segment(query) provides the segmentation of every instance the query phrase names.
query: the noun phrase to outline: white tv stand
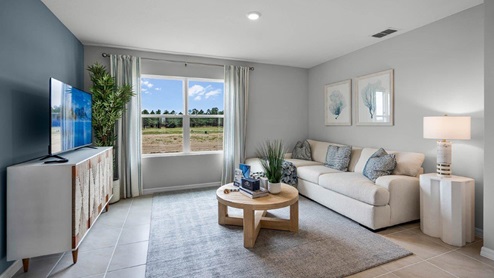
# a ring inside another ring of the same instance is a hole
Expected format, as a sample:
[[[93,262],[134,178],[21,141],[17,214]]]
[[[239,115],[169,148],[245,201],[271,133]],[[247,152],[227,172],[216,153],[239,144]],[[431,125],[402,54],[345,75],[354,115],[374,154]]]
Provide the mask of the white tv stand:
[[[85,148],[62,154],[69,162],[63,163],[46,164],[39,159],[7,167],[7,261],[22,259],[25,273],[29,267],[29,258],[72,250],[73,262],[77,262],[78,249],[81,242],[104,208],[108,209],[108,204],[112,194],[113,172],[113,156],[111,147],[100,147],[95,149]]]

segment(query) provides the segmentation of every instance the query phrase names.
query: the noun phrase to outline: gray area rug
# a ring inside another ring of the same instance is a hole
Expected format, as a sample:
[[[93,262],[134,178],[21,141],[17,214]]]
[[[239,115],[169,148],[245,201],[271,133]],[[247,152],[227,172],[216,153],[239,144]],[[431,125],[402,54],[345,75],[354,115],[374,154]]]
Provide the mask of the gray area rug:
[[[153,197],[152,217],[146,271],[146,277],[331,277],[344,277],[412,254],[412,253],[360,226],[356,223],[312,201],[300,196],[299,205],[299,233],[261,229],[254,248],[250,249],[243,248],[243,231],[241,227],[219,225],[217,221],[217,205],[215,189],[184,191],[158,194]],[[278,217],[289,218],[289,208],[268,211]],[[240,210],[228,208],[230,214],[241,214]]]

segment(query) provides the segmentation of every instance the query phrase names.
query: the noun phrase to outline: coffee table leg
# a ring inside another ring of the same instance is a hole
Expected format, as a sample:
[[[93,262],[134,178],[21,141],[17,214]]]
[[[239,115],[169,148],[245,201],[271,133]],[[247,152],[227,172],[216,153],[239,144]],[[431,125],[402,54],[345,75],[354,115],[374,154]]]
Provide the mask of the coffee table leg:
[[[228,210],[227,206],[219,202],[218,203],[218,223],[222,225],[225,224],[226,224],[226,219],[228,215]]]
[[[293,232],[298,232],[299,221],[298,208],[298,199],[295,203],[290,206],[290,231]]]
[[[255,221],[254,212],[256,211],[248,209],[244,209],[243,212],[243,221],[244,243],[244,247],[247,248],[253,248],[256,240],[255,231],[255,227],[254,223]]]

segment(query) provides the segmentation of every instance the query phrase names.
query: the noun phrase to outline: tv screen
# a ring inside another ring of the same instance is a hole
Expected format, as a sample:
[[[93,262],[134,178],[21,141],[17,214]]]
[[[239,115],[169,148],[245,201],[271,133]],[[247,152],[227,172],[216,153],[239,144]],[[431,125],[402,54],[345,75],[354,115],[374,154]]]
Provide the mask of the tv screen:
[[[53,78],[50,78],[50,120],[51,134],[50,139],[49,154],[53,155],[57,154],[92,144],[92,95]]]

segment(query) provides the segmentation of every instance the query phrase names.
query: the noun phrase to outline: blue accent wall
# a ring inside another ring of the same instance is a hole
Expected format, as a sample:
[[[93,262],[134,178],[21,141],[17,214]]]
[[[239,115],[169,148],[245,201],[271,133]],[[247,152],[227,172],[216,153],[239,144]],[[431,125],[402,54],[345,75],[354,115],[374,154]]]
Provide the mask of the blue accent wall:
[[[11,165],[42,156],[48,154],[49,134],[49,78],[52,77],[83,89],[84,59],[83,45],[51,12],[40,0],[0,0],[0,157],[0,274],[6,270],[12,262],[6,262],[6,201],[6,167]]]

